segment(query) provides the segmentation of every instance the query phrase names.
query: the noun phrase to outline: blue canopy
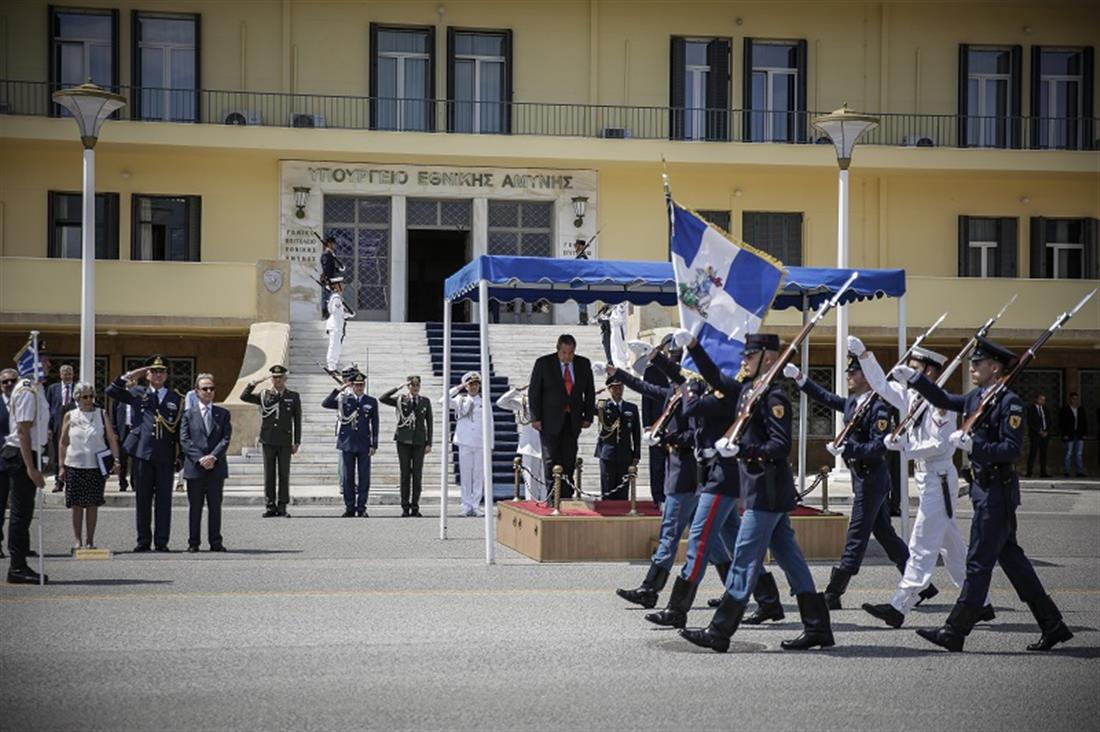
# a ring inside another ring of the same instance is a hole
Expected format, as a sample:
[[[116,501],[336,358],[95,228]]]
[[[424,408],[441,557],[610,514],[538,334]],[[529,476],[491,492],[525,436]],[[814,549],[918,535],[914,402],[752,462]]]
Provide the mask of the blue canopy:
[[[518,299],[530,302],[541,300],[557,303],[572,301],[585,304],[597,301],[615,303],[627,301],[637,305],[652,303],[676,305],[677,291],[671,262],[623,260],[585,260],[545,257],[481,255],[445,280],[444,298],[454,301],[477,301],[479,281],[487,280],[489,298],[504,301]],[[905,271],[898,269],[847,269],[788,267],[783,286],[772,305],[773,309],[802,308],[804,295],[808,296],[810,307],[814,308],[835,293],[853,271],[859,271],[859,276],[842,298],[842,303],[881,297],[899,297],[905,293]]]

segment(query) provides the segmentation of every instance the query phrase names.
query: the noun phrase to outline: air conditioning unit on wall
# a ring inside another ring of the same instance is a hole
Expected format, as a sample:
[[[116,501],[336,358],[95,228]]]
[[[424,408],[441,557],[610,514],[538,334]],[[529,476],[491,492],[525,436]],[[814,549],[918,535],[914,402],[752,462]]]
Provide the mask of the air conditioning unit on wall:
[[[225,115],[224,123],[228,125],[243,126],[254,126],[262,124],[262,117],[259,112],[244,110],[234,110]]]
[[[325,116],[322,114],[300,113],[291,113],[289,121],[289,126],[297,128],[323,128],[326,126],[325,121]]]
[[[632,131],[630,128],[612,127],[607,127],[600,130],[600,137],[607,139],[627,139],[632,138]]]
[[[903,137],[903,146],[912,147],[935,147],[935,141],[931,136],[925,135],[908,135]]]

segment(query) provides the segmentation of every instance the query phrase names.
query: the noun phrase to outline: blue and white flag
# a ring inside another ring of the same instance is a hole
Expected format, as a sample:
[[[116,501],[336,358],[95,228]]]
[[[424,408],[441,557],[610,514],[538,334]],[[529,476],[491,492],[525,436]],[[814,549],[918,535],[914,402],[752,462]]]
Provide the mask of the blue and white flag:
[[[671,233],[671,252],[678,289],[678,305],[682,328],[694,331],[702,323],[696,338],[717,366],[725,373],[739,371],[746,336],[759,330],[784,276],[783,264],[742,242],[737,242],[690,211],[670,201]],[[696,367],[686,353],[681,366],[691,371]]]
[[[35,340],[32,335],[26,343],[17,353],[14,358],[20,378],[31,378],[35,381],[41,381],[44,377],[41,361],[36,350]]]

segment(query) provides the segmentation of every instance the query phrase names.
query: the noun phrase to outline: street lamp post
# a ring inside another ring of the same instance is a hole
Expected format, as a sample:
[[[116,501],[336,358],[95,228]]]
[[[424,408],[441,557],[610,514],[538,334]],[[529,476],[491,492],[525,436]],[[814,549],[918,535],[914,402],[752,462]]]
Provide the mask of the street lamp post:
[[[57,91],[51,95],[54,101],[68,110],[78,124],[83,147],[82,224],[82,298],[80,322],[80,381],[95,384],[95,293],[94,282],[95,246],[95,164],[94,149],[102,123],[115,111],[126,105],[125,98],[102,88],[89,81],[79,86]]]
[[[853,112],[845,104],[842,108],[813,120],[813,126],[829,137],[835,147],[839,168],[838,189],[837,268],[849,268],[848,214],[849,210],[849,183],[848,170],[854,148],[862,135],[877,126],[878,118]],[[835,392],[842,397],[848,396],[845,369],[847,348],[848,322],[846,305],[841,305],[836,310],[835,371]],[[835,433],[842,429],[844,416],[838,413],[835,418]],[[834,467],[835,471],[843,471],[845,467],[841,456],[836,456]]]

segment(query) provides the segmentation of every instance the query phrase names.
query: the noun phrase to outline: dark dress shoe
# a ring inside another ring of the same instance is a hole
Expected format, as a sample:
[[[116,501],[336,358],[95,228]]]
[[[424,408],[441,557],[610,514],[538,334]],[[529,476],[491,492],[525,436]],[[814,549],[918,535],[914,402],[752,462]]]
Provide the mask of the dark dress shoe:
[[[140,553],[152,551],[150,547],[146,545],[138,545],[133,548],[133,553]]]
[[[274,517],[279,515],[278,511],[274,508],[270,507],[265,510],[263,514],[263,518]]]
[[[9,569],[7,576],[7,582],[11,584],[39,584],[40,580],[40,575],[29,567]],[[49,579],[47,575],[42,575],[42,579],[48,584]]]
[[[891,627],[899,629],[904,622],[905,616],[890,604],[878,604],[864,603],[861,608],[869,614],[881,620]]]
[[[220,544],[209,547],[209,552],[227,552],[227,548],[223,545]]]
[[[1044,630],[1039,641],[1027,645],[1027,650],[1044,652],[1052,649],[1056,644],[1068,641],[1074,637],[1070,630],[1064,623],[1060,623],[1058,626],[1048,631]]]
[[[915,604],[915,606],[921,605],[924,601],[932,599],[939,594],[939,590],[934,586],[936,585],[930,583],[930,584],[918,593],[918,600]]]
[[[411,516],[416,517],[424,517],[418,509],[414,509],[411,513]]]
[[[996,619],[995,609],[992,604],[989,604],[984,606],[979,614],[978,619],[979,622],[990,622]]]
[[[354,517],[357,513],[352,509],[347,509],[342,513],[341,517],[345,518],[350,517]]]
[[[290,518],[291,514],[284,508],[278,510],[277,516],[285,518]]]
[[[189,553],[198,553],[200,548],[196,545],[189,545],[187,549],[188,554]]]
[[[403,509],[402,511],[401,518],[410,517],[412,512],[408,509]]]
[[[357,517],[367,518],[370,516],[369,515],[365,508],[357,513]]]
[[[155,545],[155,552],[167,553],[170,551],[167,545]]]
[[[25,556],[28,558],[36,558],[40,555],[34,550],[28,550]]]

